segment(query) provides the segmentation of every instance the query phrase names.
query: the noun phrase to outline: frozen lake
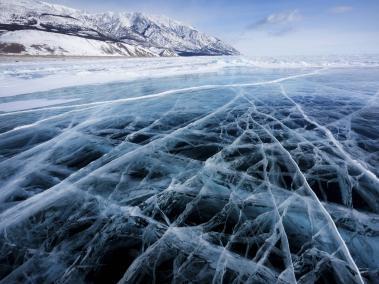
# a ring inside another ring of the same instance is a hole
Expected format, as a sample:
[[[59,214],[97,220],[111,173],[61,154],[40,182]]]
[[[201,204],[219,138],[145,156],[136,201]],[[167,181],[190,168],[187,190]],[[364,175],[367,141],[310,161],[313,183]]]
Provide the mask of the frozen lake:
[[[264,63],[239,57],[223,58],[199,58],[84,60],[11,61],[0,63],[0,279],[7,283],[22,282],[46,282],[79,283],[83,282],[132,283],[186,283],[190,280],[197,283],[318,283],[360,283],[377,279],[379,267],[379,66],[373,61],[316,61],[287,63],[275,61]]]

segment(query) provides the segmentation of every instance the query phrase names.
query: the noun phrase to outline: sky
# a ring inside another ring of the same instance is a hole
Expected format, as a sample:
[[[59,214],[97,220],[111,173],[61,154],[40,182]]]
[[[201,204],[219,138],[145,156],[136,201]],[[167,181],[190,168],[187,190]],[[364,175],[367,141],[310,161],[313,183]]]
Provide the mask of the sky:
[[[51,0],[47,1],[85,10],[89,12],[117,11],[142,12],[157,15],[164,15],[192,26],[201,31],[215,36],[232,45],[245,55],[250,56],[308,55],[353,54],[379,54],[379,0],[280,0],[166,0]]]

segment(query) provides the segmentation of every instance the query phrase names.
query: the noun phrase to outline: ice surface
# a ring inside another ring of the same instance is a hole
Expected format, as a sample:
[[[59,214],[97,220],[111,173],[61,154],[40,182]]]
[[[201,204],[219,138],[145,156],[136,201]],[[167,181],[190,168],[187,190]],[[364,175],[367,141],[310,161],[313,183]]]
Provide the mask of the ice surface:
[[[57,88],[72,86],[113,82],[174,75],[199,74],[219,71],[229,67],[244,66],[253,66],[253,63],[244,58],[236,57],[221,58],[217,57],[167,58],[152,58],[154,59],[139,58],[103,59],[105,58],[87,59],[84,58],[80,59],[43,59],[29,61],[25,58],[11,57],[0,64],[0,97],[17,95],[31,92],[44,91]]]
[[[234,56],[222,57],[160,58],[129,58],[107,59],[100,57],[95,59],[76,58],[39,58],[38,60],[15,56],[3,59],[0,63],[0,97],[17,95],[21,94],[54,89],[63,87],[114,82],[147,78],[165,77],[175,75],[198,74],[211,73],[233,69],[239,67],[252,69],[259,68],[258,72],[263,73],[260,77],[268,73],[263,69],[272,69],[337,68],[345,68],[360,67],[375,68],[379,67],[379,56],[329,57],[319,57],[295,58],[291,57],[273,58],[250,58]],[[244,82],[251,82],[251,78],[244,78]]]
[[[67,103],[70,102],[77,100],[75,99],[53,99],[49,100],[43,99],[30,99],[32,100],[27,100],[13,101],[5,103],[0,103],[0,112],[10,112],[30,109],[37,108],[54,105]]]
[[[79,283],[83,282],[114,283],[353,283],[374,283],[378,280],[379,255],[379,67],[259,69],[243,60],[211,58],[196,59],[193,74],[189,69],[175,75],[172,70],[187,61],[177,58],[157,63],[156,59],[135,62],[146,65],[150,62],[161,68],[161,76],[91,85],[75,86],[45,91],[0,97],[0,104],[23,100],[48,99],[77,100],[57,106],[48,106],[0,114],[0,277],[4,283],[26,282],[33,283]],[[4,68],[2,76],[10,76],[33,82],[37,76],[47,79],[48,68],[56,76],[78,70],[70,64],[48,62],[30,69]],[[119,61],[107,61],[107,69],[114,63],[118,67]],[[223,68],[206,69],[215,64],[223,64]]]

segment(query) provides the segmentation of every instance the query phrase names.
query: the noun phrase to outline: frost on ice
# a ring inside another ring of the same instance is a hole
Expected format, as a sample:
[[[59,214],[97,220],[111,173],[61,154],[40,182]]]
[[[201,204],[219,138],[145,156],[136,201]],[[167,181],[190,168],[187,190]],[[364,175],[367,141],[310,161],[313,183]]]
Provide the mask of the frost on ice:
[[[1,103],[31,99],[77,99],[58,106],[45,106],[31,110],[17,111],[0,114],[0,233],[0,277],[4,283],[26,282],[31,283],[79,283],[83,282],[116,283],[345,283],[373,283],[377,280],[379,264],[379,215],[378,148],[379,132],[378,69],[347,68],[343,69],[262,69],[230,66],[214,73],[173,76],[91,86],[71,87],[49,91],[1,98]]]

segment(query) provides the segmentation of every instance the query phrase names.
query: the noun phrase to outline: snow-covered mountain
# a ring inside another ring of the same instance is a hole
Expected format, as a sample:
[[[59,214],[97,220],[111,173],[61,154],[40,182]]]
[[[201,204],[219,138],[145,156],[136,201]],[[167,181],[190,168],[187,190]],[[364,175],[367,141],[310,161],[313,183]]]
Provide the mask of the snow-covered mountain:
[[[0,54],[60,55],[81,55],[96,56],[111,55],[134,56],[180,56],[203,55],[235,55],[239,52],[229,45],[214,37],[206,35],[191,27],[165,17],[160,17],[137,13],[122,12],[118,13],[109,12],[96,14],[91,14],[63,6],[35,0],[0,0]]]

